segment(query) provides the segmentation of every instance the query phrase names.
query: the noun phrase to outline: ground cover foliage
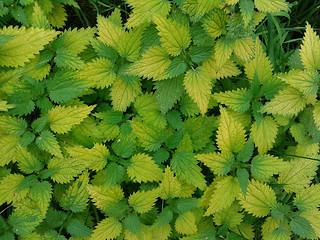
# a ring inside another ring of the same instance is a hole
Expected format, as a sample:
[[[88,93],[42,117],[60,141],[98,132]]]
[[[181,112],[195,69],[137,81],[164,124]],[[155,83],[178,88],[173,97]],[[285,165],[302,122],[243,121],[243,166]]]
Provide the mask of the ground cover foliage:
[[[108,1],[87,1],[89,5],[99,13],[95,25],[90,27],[90,19],[81,8],[83,1],[61,0],[2,0],[1,5],[0,54],[0,240],[21,239],[129,239],[184,239],[316,239],[320,237],[320,186],[318,178],[320,129],[320,104],[318,100],[318,88],[320,64],[320,40],[311,23],[303,23],[303,30],[294,28],[286,21],[297,4],[280,0],[146,0]],[[67,28],[67,10],[72,9],[84,28]],[[299,31],[303,34],[302,42],[289,38]]]

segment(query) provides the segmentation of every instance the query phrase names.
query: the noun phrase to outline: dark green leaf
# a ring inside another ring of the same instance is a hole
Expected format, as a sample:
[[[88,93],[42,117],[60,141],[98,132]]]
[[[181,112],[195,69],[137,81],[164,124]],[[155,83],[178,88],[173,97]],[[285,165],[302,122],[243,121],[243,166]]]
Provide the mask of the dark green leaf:
[[[311,238],[313,239],[317,237],[309,221],[307,221],[304,217],[298,216],[294,218],[293,218],[289,224],[292,231],[294,233],[301,237],[306,238]]]
[[[193,198],[181,198],[176,201],[177,209],[180,213],[188,211],[198,207],[199,205],[199,199]]]
[[[155,226],[160,226],[158,227],[164,226],[170,223],[173,218],[173,213],[169,207],[165,207],[158,216],[155,222],[154,223]]]
[[[167,119],[169,123],[173,128],[178,129],[182,128],[183,124],[183,123],[180,113],[176,110],[171,110],[173,111],[169,111],[167,115]]]
[[[210,58],[213,54],[213,48],[210,46],[193,46],[190,51],[191,59],[193,62],[199,64]]]
[[[90,236],[92,232],[91,231],[86,225],[77,219],[73,218],[67,226],[66,229],[68,233],[75,237],[83,237]]]
[[[26,131],[21,137],[20,142],[21,146],[26,147],[32,142],[34,141],[35,137],[35,136],[32,132],[28,131]]]
[[[136,143],[135,144],[135,139],[131,136],[127,136],[125,137],[120,137],[113,142],[112,144],[112,148],[115,153],[119,156],[123,158],[127,158],[131,157],[134,151]]]
[[[111,186],[116,184],[122,179],[124,172],[124,168],[116,163],[112,162],[113,163],[108,164],[106,173],[106,177],[105,182],[109,185]]]
[[[252,139],[250,138],[245,144],[244,146],[237,156],[238,157],[236,157],[239,162],[248,162],[251,158],[253,154],[254,148],[254,144]]]
[[[285,215],[289,213],[290,209],[291,208],[287,205],[284,205],[280,203],[278,203],[273,207],[272,208],[271,215],[273,219],[278,220],[282,220],[285,216]]]
[[[187,64],[179,57],[175,57],[177,58],[174,58],[169,66],[166,70],[170,77],[171,78],[177,77],[185,73],[185,72],[187,68]]]
[[[247,170],[243,168],[238,168],[237,171],[237,176],[240,187],[242,192],[245,198],[247,189],[248,188],[249,174]]]
[[[130,215],[126,217],[124,221],[124,225],[129,231],[135,235],[139,236],[141,233],[142,228],[141,227],[141,223],[139,217],[135,215]]]

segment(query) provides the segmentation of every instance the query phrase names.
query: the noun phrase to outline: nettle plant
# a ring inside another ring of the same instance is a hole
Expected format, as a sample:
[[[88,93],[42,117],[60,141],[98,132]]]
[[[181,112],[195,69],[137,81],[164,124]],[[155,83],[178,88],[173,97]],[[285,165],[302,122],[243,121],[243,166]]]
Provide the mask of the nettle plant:
[[[0,30],[0,151],[0,239],[124,239],[184,239],[317,239],[320,235],[320,186],[317,176],[320,133],[320,105],[317,99],[320,64],[320,39],[308,24],[301,48],[289,61],[288,72],[275,73],[260,41],[255,35],[255,27],[269,14],[289,10],[289,5],[284,0],[174,0],[127,0],[133,11],[124,24],[118,8],[108,17],[98,16],[96,28],[71,29],[61,32],[52,30],[45,15],[37,15],[27,27],[5,27]]]
[[[79,8],[78,4],[73,0],[0,0],[0,26],[5,25],[13,19],[17,22],[26,26],[30,26],[41,18],[44,25],[36,27],[45,27],[50,26],[58,28],[62,28],[64,26],[67,19],[67,14],[65,8],[66,4],[72,6],[76,8]]]

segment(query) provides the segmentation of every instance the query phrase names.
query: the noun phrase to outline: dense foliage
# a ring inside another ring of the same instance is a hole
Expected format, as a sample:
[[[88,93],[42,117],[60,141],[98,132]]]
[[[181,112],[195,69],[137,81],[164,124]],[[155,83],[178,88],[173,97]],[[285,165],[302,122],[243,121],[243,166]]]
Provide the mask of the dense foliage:
[[[317,239],[320,235],[320,185],[318,179],[320,128],[320,104],[318,100],[318,88],[320,64],[320,40],[313,28],[307,22],[301,46],[287,54],[284,49],[281,62],[269,42],[260,41],[264,33],[256,31],[267,18],[271,30],[271,23],[278,23],[276,16],[285,16],[292,6],[284,0],[127,0],[129,15],[123,16],[123,10],[118,6],[106,16],[98,15],[96,27],[60,29],[66,22],[66,5],[80,9],[74,0],[2,0],[0,4],[0,14],[7,22],[16,21],[22,25],[2,26],[0,33],[0,239],[90,239],[94,240],[115,239],[164,239],[200,240],[205,239]]]

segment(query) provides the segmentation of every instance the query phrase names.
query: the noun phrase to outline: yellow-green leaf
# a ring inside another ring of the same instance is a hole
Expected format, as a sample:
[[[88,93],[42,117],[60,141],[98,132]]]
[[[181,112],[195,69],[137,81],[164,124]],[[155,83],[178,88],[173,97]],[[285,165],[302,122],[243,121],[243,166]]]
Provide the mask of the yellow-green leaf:
[[[135,182],[160,181],[163,175],[162,171],[150,156],[143,154],[140,153],[133,156],[130,161],[130,166],[127,167],[127,172],[129,177]]]
[[[111,240],[117,238],[121,233],[123,228],[121,222],[120,223],[117,219],[110,217],[108,218],[106,218],[97,224],[97,225],[93,231],[93,233],[90,237],[90,240]]]
[[[190,211],[186,211],[188,212],[181,213],[178,217],[175,222],[175,228],[178,233],[183,234],[189,235],[197,232],[196,219],[195,215]]]
[[[139,191],[134,193],[129,196],[128,202],[131,207],[135,210],[135,212],[142,214],[147,212],[151,210],[155,203],[159,194],[159,189],[153,189],[155,190],[145,191]]]
[[[245,131],[241,123],[239,123],[237,119],[229,112],[226,109],[222,108],[220,110],[221,113],[219,127],[217,133],[217,142],[218,146],[221,151],[232,152],[240,152],[244,145],[246,140],[246,136]]]
[[[316,32],[311,28],[310,24],[306,24],[306,30],[305,34],[300,51],[300,54],[301,60],[306,69],[315,69],[319,70],[320,68],[320,43],[319,36],[317,36]]]
[[[159,32],[159,36],[161,37],[160,41],[161,41],[163,47],[167,50],[170,55],[176,56],[180,54],[182,50],[186,49],[190,44],[191,40],[191,38],[189,30],[186,26],[182,25],[179,23],[170,19],[165,18],[159,15],[154,15],[153,18]]]
[[[55,132],[61,134],[68,132],[75,125],[80,124],[83,119],[87,117],[91,111],[95,108],[95,104],[91,106],[70,106],[66,107],[62,106],[57,106],[51,109],[48,114],[49,116],[48,120],[50,124],[50,128]]]
[[[170,167],[168,166],[167,166],[164,173],[162,181],[159,187],[160,187],[161,190],[160,195],[161,198],[166,199],[172,197],[178,197],[180,193],[181,189],[181,184],[177,177],[175,177]]]
[[[288,11],[289,9],[289,4],[284,0],[255,0],[255,6],[259,11],[264,12],[268,12],[270,13],[284,11]]]
[[[251,129],[251,133],[255,144],[258,148],[259,153],[262,154],[266,153],[266,152],[272,148],[276,138],[278,131],[278,127],[276,123],[273,119],[272,117],[268,116],[264,117],[263,117],[259,123],[255,122],[253,124]]]
[[[276,203],[276,198],[275,193],[271,187],[267,185],[255,180],[251,180],[248,185],[247,191],[246,193],[246,197],[242,196],[244,195],[242,194],[239,195],[240,202],[243,208],[248,212],[258,217],[263,217],[268,215],[270,211],[271,207],[273,207]]]
[[[196,69],[195,70],[191,69],[186,72],[184,79],[184,85],[187,92],[194,102],[196,102],[203,115],[207,112],[212,86],[212,81],[208,71],[204,68],[200,66]]]

